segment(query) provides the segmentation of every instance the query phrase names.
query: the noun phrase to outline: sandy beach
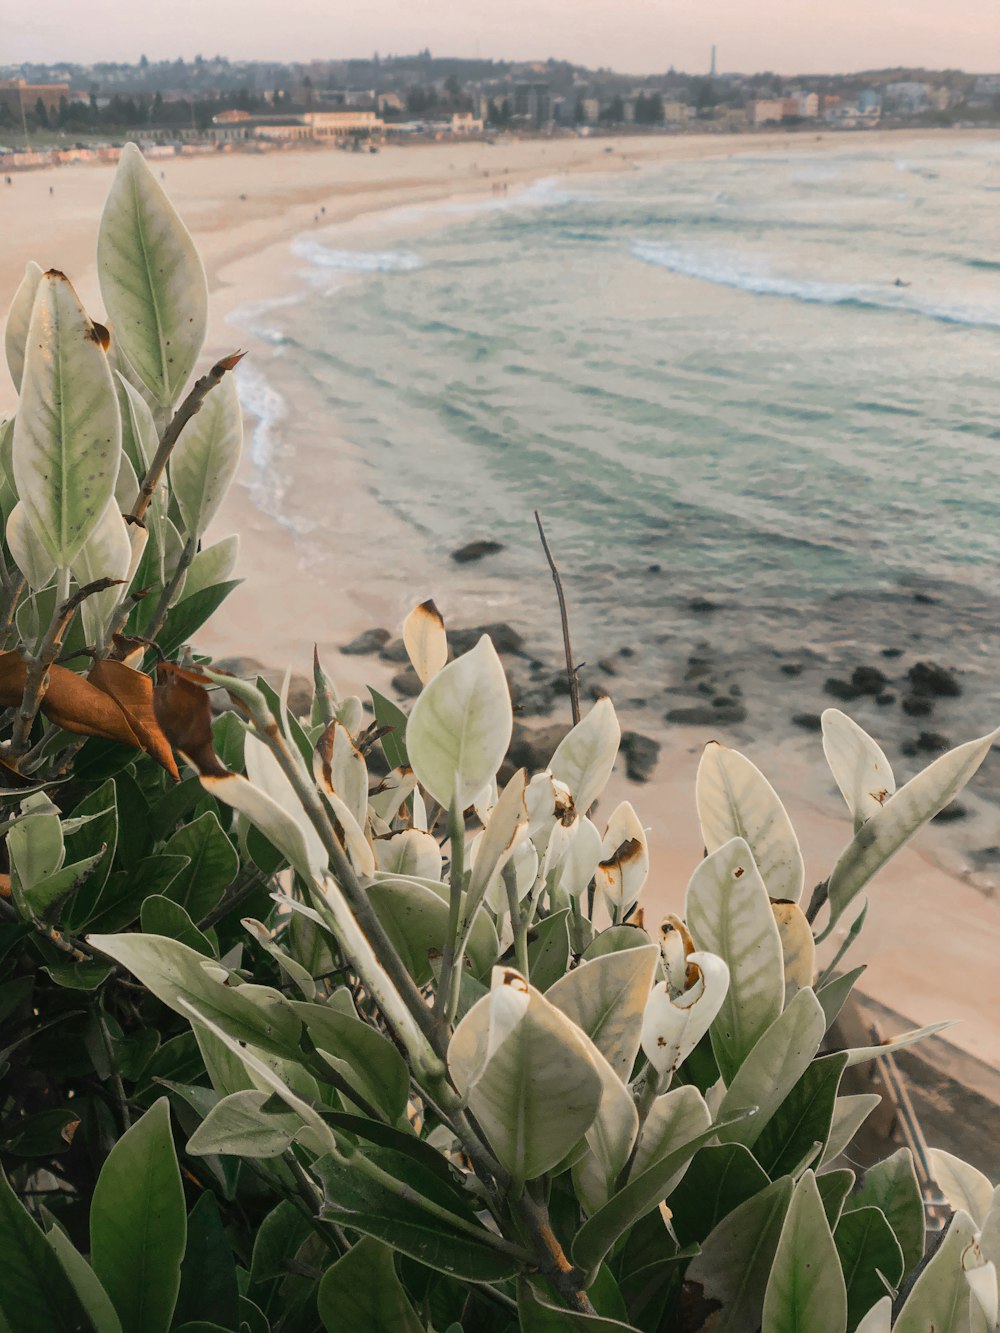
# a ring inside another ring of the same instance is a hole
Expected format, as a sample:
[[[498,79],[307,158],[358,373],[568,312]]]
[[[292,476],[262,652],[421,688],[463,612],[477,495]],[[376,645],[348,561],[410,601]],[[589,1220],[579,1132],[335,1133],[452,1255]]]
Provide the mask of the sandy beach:
[[[489,196],[499,182],[512,194],[540,178],[619,171],[706,156],[779,151],[838,151],[843,137],[710,135],[423,145],[384,149],[377,155],[314,151],[184,158],[154,164],[204,256],[212,294],[212,320],[205,361],[240,345],[239,331],[226,319],[240,306],[276,298],[297,281],[290,240],[310,228],[342,224],[346,244],[363,244],[380,217],[395,213],[394,229],[432,225],[417,212],[408,224],[397,211],[462,196]],[[215,655],[244,654],[305,671],[315,641],[342,689],[385,686],[394,669],[370,658],[345,657],[336,650],[361,630],[383,625],[395,631],[407,606],[434,593],[435,570],[405,560],[406,527],[398,519],[380,512],[360,481],[359,462],[349,448],[338,454],[336,478],[289,477],[289,483],[330,486],[329,545],[335,554],[336,582],[310,564],[296,538],[253,504],[250,460],[217,522],[215,536],[238,530],[243,544],[238,573],[246,579],[200,640]],[[988,1065],[1000,1065],[1000,902],[959,874],[947,873],[932,856],[929,839],[919,839],[884,870],[871,891],[868,924],[846,964],[869,963],[862,989],[918,1025],[946,1018],[960,1019],[946,1041]],[[0,193],[0,319],[29,259],[67,271],[91,311],[101,310],[94,264],[97,225],[112,169],[83,165],[21,174]],[[629,798],[652,830],[653,873],[646,897],[647,919],[680,905],[688,875],[703,853],[694,808],[694,778],[701,747],[710,737],[694,727],[673,728],[653,781],[642,788],[615,776],[613,796]],[[850,836],[848,812],[829,795],[829,784],[804,781],[801,748],[769,750],[768,775],[787,803],[804,849],[809,885],[825,877]],[[372,551],[394,551],[401,572],[393,591],[370,593],[364,571]],[[0,413],[13,409],[14,393],[4,370],[0,377]],[[817,736],[807,751],[817,769],[825,764]],[[465,585],[471,594],[477,576],[472,566]],[[904,136],[866,135],[866,143]],[[315,424],[335,436],[337,422]],[[492,619],[487,606],[477,619]]]

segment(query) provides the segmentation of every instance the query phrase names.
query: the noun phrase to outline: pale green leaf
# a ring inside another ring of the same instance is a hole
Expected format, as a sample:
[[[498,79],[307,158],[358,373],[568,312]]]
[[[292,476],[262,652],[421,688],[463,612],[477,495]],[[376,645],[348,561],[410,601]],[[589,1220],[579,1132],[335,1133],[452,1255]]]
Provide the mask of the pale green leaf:
[[[696,783],[696,800],[703,838],[708,851],[713,852],[735,837],[742,837],[748,843],[769,897],[798,903],[803,890],[804,868],[799,844],[786,811],[770,783],[748,758],[716,742],[710,742],[706,747],[699,765]]]
[[[100,520],[115,490],[121,446],[119,409],[106,354],[68,279],[53,269],[40,280],[32,312],[19,409],[14,426],[13,461],[16,490],[32,526],[57,566],[69,565]]]
[[[877,1093],[858,1094],[838,1096],[835,1105],[831,1128],[823,1154],[820,1160],[820,1167],[832,1162],[848,1147],[861,1126],[872,1112],[881,1104],[881,1095]]]
[[[847,1293],[838,1255],[812,1170],[806,1171],[797,1184],[783,1225],[766,1290],[763,1312],[763,1333],[816,1333],[820,1328],[826,1333],[845,1333],[847,1322]]]
[[[319,1316],[327,1333],[345,1333],[349,1329],[364,1330],[368,1333],[423,1333],[425,1325],[417,1316],[396,1273],[391,1246],[370,1236],[364,1236],[326,1271],[319,1284],[317,1298]]]
[[[687,888],[685,918],[697,948],[716,954],[729,965],[730,986],[710,1030],[713,1049],[723,1078],[729,1083],[753,1047],[782,1011],[785,991],[782,948],[771,903],[747,842],[740,837],[732,839],[700,862]]]
[[[854,818],[855,833],[869,819],[878,813],[895,791],[895,780],[888,760],[881,748],[860,726],[840,710],[830,708],[822,713],[823,748],[832,773]]]
[[[301,1119],[290,1111],[264,1112],[264,1105],[273,1101],[273,1092],[254,1089],[234,1093],[225,1097],[213,1107],[188,1141],[187,1151],[193,1155],[228,1154],[253,1158],[266,1158],[278,1156],[285,1151],[303,1127]]]
[[[5,332],[5,350],[8,367],[16,390],[21,388],[29,326],[36,292],[43,274],[42,268],[35,262],[28,260],[24,275],[16,290],[9,307]]]
[[[993,1202],[994,1187],[984,1173],[956,1156],[941,1149],[932,1148],[928,1151],[933,1179],[954,1211],[965,1211],[980,1229],[983,1225]]]
[[[98,270],[105,306],[116,336],[130,364],[164,410],[175,404],[193,369],[206,334],[208,293],[204,269],[189,233],[134,143],[125,145],[102,216],[98,242]]]
[[[829,882],[829,921],[819,939],[825,938],[850,904],[872,878],[912,836],[958,794],[977,771],[1000,734],[998,730],[953,749],[937,759],[892,796],[857,832],[832,871]]]
[[[127,1333],[168,1333],[180,1283],[180,1266],[186,1243],[187,1224],[183,1189],[170,1129],[169,1102],[162,1097],[118,1141],[103,1165],[94,1191],[90,1215],[91,1257],[95,1273],[110,1297]]]
[[[611,699],[604,697],[596,702],[591,710],[564,738],[555,751],[549,766],[552,775],[568,787],[579,815],[584,816],[603,791],[610,777],[619,748],[621,735],[620,727]]]
[[[869,1047],[850,1048],[847,1053],[849,1057],[848,1063],[849,1067],[865,1063],[882,1055],[891,1050],[904,1048],[947,1029],[955,1024],[958,1020],[944,1020],[918,1029],[913,1029],[888,1039],[877,1045]]]
[[[511,698],[502,665],[489,636],[483,635],[475,647],[440,670],[424,689],[413,707],[406,729],[406,743],[409,760],[420,783],[443,807],[449,807],[456,795],[460,809],[468,807],[497,772],[509,745],[512,728]]]
[[[37,535],[23,503],[18,502],[10,512],[6,526],[6,539],[11,556],[32,591],[41,591],[52,581],[56,568],[55,563],[44,543]]]
[[[0,1288],[0,1329],[14,1333],[89,1333],[93,1326],[84,1311],[84,1305],[73,1284],[37,1225],[14,1192],[4,1172],[0,1170],[0,1243],[3,1247],[4,1273]]]
[[[184,601],[203,590],[225,582],[232,577],[239,556],[240,540],[239,534],[232,534],[202,549],[195,557],[189,569],[180,601]]]
[[[760,1039],[730,1083],[720,1109],[720,1115],[755,1106],[759,1109],[752,1118],[735,1123],[719,1133],[721,1142],[739,1142],[751,1147],[814,1057],[825,1032],[825,1016],[811,989],[801,990]]]
[[[703,1133],[711,1123],[711,1115],[702,1094],[693,1085],[682,1085],[659,1096],[655,1099],[643,1126],[630,1174],[632,1178],[637,1178],[677,1148]],[[681,1177],[679,1172],[676,1179],[668,1180],[663,1188],[664,1196],[669,1197]]]
[[[945,1237],[915,1282],[894,1326],[893,1333],[970,1333],[971,1292],[963,1267],[963,1258],[975,1241],[975,1224],[968,1214],[960,1210],[953,1217]]]
[[[545,993],[548,1001],[564,1012],[592,1041],[620,1078],[628,1080],[638,1052],[643,1011],[650,992],[658,960],[658,949],[653,944],[606,955],[581,963],[554,983]]]
[[[201,409],[184,427],[171,456],[170,469],[171,489],[180,511],[188,538],[201,536],[217,513],[237,470],[243,442],[243,423],[239,397],[234,376],[225,376],[207,397]]]
[[[906,1273],[910,1272],[919,1261],[924,1251],[925,1223],[923,1200],[909,1149],[903,1148],[868,1169],[858,1190],[849,1197],[845,1206],[847,1211],[864,1206],[877,1206],[886,1216],[903,1250]]]
[[[122,1333],[121,1322],[108,1295],[88,1262],[72,1244],[60,1225],[56,1224],[46,1233],[46,1239],[55,1252],[78,1297],[93,1325],[94,1333]]]
[[[132,548],[128,528],[113,496],[98,523],[71,563],[72,574],[80,586],[105,578],[126,580],[132,561]],[[85,633],[89,644],[103,644],[111,619],[125,589],[119,585],[88,597],[82,605],[81,612]]]

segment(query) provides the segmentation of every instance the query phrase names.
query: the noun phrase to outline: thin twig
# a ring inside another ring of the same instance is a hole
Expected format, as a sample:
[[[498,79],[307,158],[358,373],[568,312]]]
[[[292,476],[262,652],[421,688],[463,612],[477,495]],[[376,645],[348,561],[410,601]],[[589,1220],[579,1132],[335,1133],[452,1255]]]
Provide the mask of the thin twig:
[[[152,617],[145,629],[144,638],[154,642],[162,627],[183,579],[197,552],[198,541],[196,537],[191,537],[185,544],[180,558],[170,580],[163,589]],[[129,650],[127,645],[122,645],[126,654]],[[118,648],[115,655],[122,651]]]
[[[560,575],[546,538],[539,512],[535,510],[534,515],[542,546],[555,584],[559,606],[573,724],[578,724],[581,718],[579,691],[579,676],[572,648],[567,608]]]
[[[153,459],[147,471],[130,516],[133,521],[141,521],[163,476],[172,452],[182,431],[190,419],[199,412],[211,390],[219,384],[227,372],[233,369],[246,353],[238,352],[221,359],[203,376],[197,380],[166,426]]]
[[[111,1083],[122,1124],[123,1132],[127,1132],[132,1125],[122,1079],[116,1065],[111,1038],[101,1001],[99,998],[95,1005],[95,1014],[102,1043],[109,1068]]]

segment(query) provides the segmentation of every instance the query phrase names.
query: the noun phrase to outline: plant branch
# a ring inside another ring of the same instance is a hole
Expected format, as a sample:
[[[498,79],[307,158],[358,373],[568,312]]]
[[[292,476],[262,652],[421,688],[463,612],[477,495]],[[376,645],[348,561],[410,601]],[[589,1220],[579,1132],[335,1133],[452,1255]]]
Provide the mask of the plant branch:
[[[450,844],[450,894],[448,922],[435,1005],[435,1009],[441,1020],[446,1037],[457,1010],[462,964],[462,950],[456,951],[460,926],[464,884],[464,847],[465,831],[462,813],[453,799],[448,814],[448,832]]]
[[[122,1124],[123,1133],[127,1131],[132,1125],[122,1079],[116,1065],[111,1039],[101,1000],[95,1002],[95,1015],[105,1055],[108,1062],[111,1083]]]
[[[544,553],[548,563],[556,589],[559,606],[573,724],[579,723],[581,716],[579,692],[579,676],[572,649],[567,608],[560,575],[546,538],[539,512],[535,510],[534,515]]]
[[[525,1190],[513,1206],[530,1237],[540,1271],[546,1276],[569,1307],[578,1313],[597,1314],[583,1287],[583,1275],[570,1262],[552,1228],[547,1207],[535,1199]]]
[[[233,369],[246,353],[238,352],[221,359],[206,374],[197,380],[166,426],[153,459],[146,473],[130,516],[132,520],[141,522],[166,469],[168,461],[182,431],[190,419],[198,413],[211,390],[219,384],[227,372]]]
[[[197,553],[198,539],[192,536],[185,544],[181,556],[169,581],[163,589],[152,617],[144,632],[144,638],[154,642],[161,629],[185,575]]]

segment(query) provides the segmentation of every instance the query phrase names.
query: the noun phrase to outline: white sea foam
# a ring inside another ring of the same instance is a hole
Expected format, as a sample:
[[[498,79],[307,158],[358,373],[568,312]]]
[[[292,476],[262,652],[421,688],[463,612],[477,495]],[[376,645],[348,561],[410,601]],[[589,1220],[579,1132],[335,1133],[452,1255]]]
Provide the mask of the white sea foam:
[[[366,251],[337,248],[326,245],[307,233],[302,233],[293,240],[291,247],[293,253],[318,268],[358,274],[400,272],[411,272],[423,267],[424,259],[411,251],[400,250]]]
[[[279,433],[280,424],[288,417],[288,404],[284,397],[270,384],[256,367],[244,360],[234,373],[242,407],[256,420],[251,434],[249,454],[255,472],[249,488],[254,505],[284,526],[289,526],[281,504],[285,489],[281,479],[283,470],[277,464],[281,448]]]
[[[274,310],[284,308],[300,303],[305,293],[294,293],[246,304],[236,308],[226,316],[226,322],[249,332],[261,340],[276,346],[282,345],[286,340],[286,335],[281,329],[265,321],[267,315]]]
[[[1000,328],[1000,309],[993,305],[943,301],[926,301],[909,289],[872,284],[825,282],[807,279],[780,277],[752,267],[740,256],[703,253],[635,239],[631,246],[633,255],[644,262],[664,268],[677,274],[759,295],[783,297],[803,302],[830,305],[851,305],[886,311],[912,314],[939,321],[976,327]]]

